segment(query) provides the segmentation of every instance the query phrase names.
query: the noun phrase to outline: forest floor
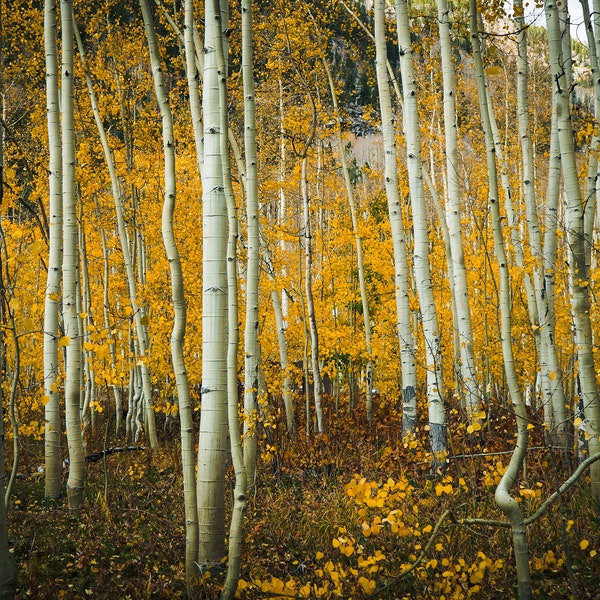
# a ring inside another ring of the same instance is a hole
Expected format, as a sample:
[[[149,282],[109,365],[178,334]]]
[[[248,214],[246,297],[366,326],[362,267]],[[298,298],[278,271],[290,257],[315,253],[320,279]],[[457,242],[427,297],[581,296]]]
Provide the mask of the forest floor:
[[[380,408],[371,427],[359,414],[329,415],[329,433],[309,440],[302,431],[288,440],[277,420],[264,436],[255,489],[246,508],[244,555],[238,598],[261,598],[465,598],[516,598],[516,577],[510,530],[497,522],[506,520],[494,504],[494,489],[509,459],[515,424],[507,407],[487,416],[480,431],[469,436],[456,411],[452,411],[450,457],[445,473],[431,473],[425,426],[414,440],[402,440],[399,416],[392,410]],[[69,512],[65,498],[50,502],[44,499],[43,475],[37,470],[43,463],[43,441],[21,439],[19,473],[9,511],[9,535],[19,569],[17,598],[65,599],[91,598],[111,600],[185,598],[184,559],[185,529],[177,421],[170,431],[162,432],[160,449],[115,453],[88,464],[85,507],[79,512]],[[600,512],[590,499],[587,474],[528,529],[532,584],[535,598],[600,598]],[[533,422],[525,477],[514,492],[526,516],[532,513],[576,467],[572,457],[544,447],[542,428]],[[200,579],[198,597],[217,599],[224,575],[214,571]],[[89,453],[123,444],[105,438],[100,426],[87,442]],[[465,518],[488,519],[490,524],[459,524]],[[233,485],[231,468],[227,476]]]

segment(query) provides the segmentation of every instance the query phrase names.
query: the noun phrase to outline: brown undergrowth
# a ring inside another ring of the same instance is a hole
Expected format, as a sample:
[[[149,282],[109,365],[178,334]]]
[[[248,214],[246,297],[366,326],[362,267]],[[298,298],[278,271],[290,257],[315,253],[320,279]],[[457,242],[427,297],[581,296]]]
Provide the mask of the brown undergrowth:
[[[451,411],[450,453],[445,470],[431,473],[426,426],[422,426],[414,439],[402,440],[400,419],[394,410],[382,408],[371,426],[357,413],[328,414],[328,434],[307,437],[302,429],[291,439],[283,434],[278,416],[264,432],[256,489],[250,495],[245,523],[244,563],[238,596],[245,599],[264,598],[511,598],[517,595],[509,529],[498,523],[504,519],[493,502],[494,489],[509,460],[514,424],[507,409],[481,415],[481,428],[470,434],[457,411]],[[11,544],[19,567],[18,598],[88,598],[109,599],[184,598],[184,521],[177,427],[162,435],[160,451],[139,450],[113,454],[88,465],[85,509],[70,513],[65,500],[45,501],[42,474],[43,442],[23,437],[19,473],[9,512]],[[575,590],[579,598],[600,598],[600,543],[598,514],[583,476],[545,515],[529,526],[530,562],[535,598],[569,598]],[[542,428],[534,420],[525,472],[515,493],[526,515],[532,513],[576,467],[575,456],[545,447]],[[199,597],[218,598],[223,573],[214,573],[199,580]],[[107,443],[99,433],[87,442],[90,452],[104,448]],[[461,519],[489,519],[490,524],[461,524]]]

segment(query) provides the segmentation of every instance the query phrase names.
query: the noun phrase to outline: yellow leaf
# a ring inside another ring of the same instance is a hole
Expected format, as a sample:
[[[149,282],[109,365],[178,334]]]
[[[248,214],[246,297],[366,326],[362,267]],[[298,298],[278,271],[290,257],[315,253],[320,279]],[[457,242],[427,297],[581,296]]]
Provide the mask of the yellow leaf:
[[[580,549],[585,550],[587,549],[589,545],[589,541],[586,539],[585,539],[581,541],[579,545],[580,545]]]
[[[557,375],[555,371],[551,371],[548,376],[550,380],[554,381],[555,380],[556,380]]]
[[[324,557],[324,553],[317,551],[315,556],[316,560],[320,560]]]
[[[489,76],[501,75],[502,71],[501,67],[497,66],[491,66],[486,68],[486,74]]]
[[[58,341],[58,346],[60,347],[64,347],[69,346],[70,342],[70,337],[68,336],[61,336]]]

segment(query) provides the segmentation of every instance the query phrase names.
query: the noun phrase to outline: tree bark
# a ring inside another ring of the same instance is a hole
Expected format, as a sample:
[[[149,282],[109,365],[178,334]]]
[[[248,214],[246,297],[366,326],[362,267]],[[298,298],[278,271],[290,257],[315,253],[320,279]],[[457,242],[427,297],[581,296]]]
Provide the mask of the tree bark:
[[[559,8],[555,0],[546,0],[544,4],[548,33],[551,66],[554,84],[553,100],[556,104],[557,113],[558,137],[562,170],[567,202],[566,215],[567,238],[569,245],[569,267],[571,298],[571,307],[575,332],[575,339],[582,404],[584,409],[586,428],[591,434],[589,441],[589,452],[591,457],[600,452],[600,404],[595,374],[592,331],[590,317],[589,276],[584,236],[584,205],[579,184],[573,136],[568,82],[565,75],[563,64],[570,63],[570,57],[563,56],[561,42],[562,38],[559,20]],[[590,468],[592,495],[596,500],[600,500],[600,465],[597,461]]]
[[[385,0],[375,0],[374,9],[377,84],[379,92],[379,102],[381,113],[384,150],[384,177],[393,246],[395,278],[394,282],[397,318],[397,327],[400,350],[402,375],[402,388],[403,436],[415,433],[417,422],[415,346],[411,325],[411,313],[409,303],[409,286],[408,265],[406,253],[406,237],[402,217],[402,209],[398,191],[397,156],[394,121],[387,70],[387,56],[385,30]]]
[[[413,220],[414,248],[413,254],[415,285],[418,293],[425,348],[427,395],[429,415],[429,433],[434,466],[444,462],[447,451],[447,439],[442,372],[442,362],[440,333],[436,308],[432,290],[429,256],[429,245],[428,224],[422,172],[420,124],[416,83],[406,0],[396,0],[395,4],[400,61],[403,79],[404,127],[406,142],[408,176]]]
[[[171,351],[179,408],[186,530],[186,582],[189,596],[193,595],[193,585],[197,571],[196,564],[199,537],[198,533],[197,508],[195,481],[195,444],[192,411],[188,379],[183,350],[187,313],[183,276],[180,257],[174,234],[173,221],[176,199],[175,143],[173,120],[165,87],[153,19],[148,0],[140,0],[148,45],[156,97],[161,115],[164,165],[164,194],[162,216],[162,237],[170,269],[172,298],[174,313],[174,320],[171,336]]]
[[[519,503],[509,494],[517,481],[526,455],[528,439],[528,420],[525,406],[520,391],[515,368],[512,344],[510,289],[509,276],[499,204],[499,191],[495,152],[484,70],[479,38],[476,0],[470,0],[470,31],[476,72],[480,110],[485,139],[488,179],[488,195],[490,204],[494,242],[494,249],[499,270],[500,287],[501,339],[505,373],[511,402],[516,417],[517,439],[509,464],[496,489],[495,500],[498,506],[510,520],[516,564],[519,598],[523,600],[531,597],[531,584],[528,560],[528,547],[525,527]]]
[[[63,342],[66,347],[65,378],[65,397],[67,438],[69,454],[69,474],[67,484],[67,493],[70,510],[78,510],[84,502],[85,460],[81,428],[80,406],[81,402],[80,378],[81,374],[81,341],[79,335],[79,319],[77,305],[77,292],[79,285],[79,264],[78,231],[75,188],[75,144],[73,78],[73,49],[74,37],[72,4],[70,0],[61,0],[62,50],[62,76],[61,101],[62,123],[62,176],[63,222],[63,303],[64,333]]]
[[[45,498],[57,498],[61,496],[62,457],[61,452],[61,437],[62,433],[60,403],[60,396],[58,387],[59,363],[58,343],[59,333],[59,307],[61,295],[62,253],[62,147],[61,141],[57,46],[57,13],[56,0],[44,0],[44,42],[46,58],[46,94],[49,155],[48,175],[49,179],[49,246],[48,269],[45,297],[44,324],[44,394],[46,401],[44,409],[45,425]]]
[[[219,72],[217,64],[217,44],[222,44],[222,7],[213,0],[205,0],[204,86],[203,91],[204,163],[202,173],[203,207],[203,283],[202,334],[202,402],[198,454],[197,492],[198,500],[199,543],[198,562],[201,568],[219,565],[224,553],[225,509],[225,454],[228,448],[227,431],[227,342],[228,320],[226,261],[227,233],[227,212],[223,178],[221,136],[226,134],[221,128],[219,78],[226,75]]]

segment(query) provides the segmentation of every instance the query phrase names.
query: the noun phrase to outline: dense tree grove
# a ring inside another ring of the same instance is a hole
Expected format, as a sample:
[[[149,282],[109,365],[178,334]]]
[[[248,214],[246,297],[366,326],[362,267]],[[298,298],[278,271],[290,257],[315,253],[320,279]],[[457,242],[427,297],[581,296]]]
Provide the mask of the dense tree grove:
[[[0,596],[8,598],[261,598],[598,597],[600,491],[600,398],[598,388],[599,276],[600,0],[580,0],[586,44],[571,38],[568,5],[558,0],[522,3],[432,0],[318,0],[303,2],[157,0],[85,2],[78,0],[18,0],[0,3],[0,85],[2,104],[0,156],[0,482]]]

